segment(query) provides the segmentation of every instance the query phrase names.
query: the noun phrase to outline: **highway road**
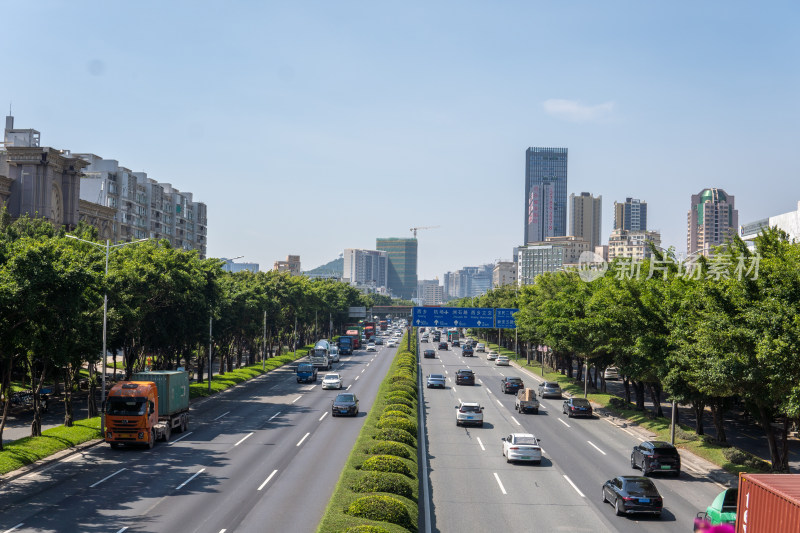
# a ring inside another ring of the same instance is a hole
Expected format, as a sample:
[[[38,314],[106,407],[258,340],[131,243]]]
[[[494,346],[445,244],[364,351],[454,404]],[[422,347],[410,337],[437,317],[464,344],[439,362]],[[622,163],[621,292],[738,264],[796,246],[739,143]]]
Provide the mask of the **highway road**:
[[[724,487],[684,467],[679,478],[651,476],[665,501],[662,519],[645,516],[616,516],[612,505],[601,503],[601,487],[605,481],[619,475],[642,475],[630,466],[630,450],[642,439],[632,432],[614,425],[602,417],[571,419],[561,413],[562,400],[544,399],[538,415],[517,413],[514,407],[514,395],[501,392],[500,383],[503,376],[520,376],[528,387],[537,388],[539,379],[515,367],[498,367],[481,353],[464,358],[459,347],[437,351],[437,359],[421,359],[423,379],[430,373],[444,373],[448,379],[447,389],[423,389],[422,400],[425,410],[433,521],[433,530],[441,532],[481,531],[670,532],[690,530],[697,511],[703,510]],[[540,440],[544,452],[542,465],[508,464],[502,454],[501,438],[513,432],[534,433]],[[484,427],[456,427],[454,406],[460,401],[479,402],[484,408]],[[455,372],[460,368],[471,368],[477,377],[475,386],[455,386]],[[434,348],[434,344],[421,343],[421,349]]]
[[[360,399],[360,417],[330,417],[330,403],[338,391],[320,389],[323,371],[317,384],[297,384],[293,365],[283,367],[192,406],[190,428],[185,434],[174,433],[169,443],[159,442],[154,449],[112,449],[103,443],[0,486],[0,532],[80,531],[85,532],[196,532],[315,531],[348,456],[396,350],[379,345],[377,352],[358,351],[333,367],[343,375],[344,386]]]

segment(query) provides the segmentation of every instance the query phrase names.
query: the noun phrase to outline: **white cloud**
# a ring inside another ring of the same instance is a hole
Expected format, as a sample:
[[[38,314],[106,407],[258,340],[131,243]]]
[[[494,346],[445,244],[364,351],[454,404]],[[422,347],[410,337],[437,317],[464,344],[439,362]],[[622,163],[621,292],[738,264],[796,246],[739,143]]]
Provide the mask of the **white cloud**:
[[[615,105],[613,101],[591,106],[583,104],[577,101],[560,99],[550,99],[543,102],[543,107],[546,113],[552,116],[574,122],[584,122],[596,120],[609,115],[613,112]]]

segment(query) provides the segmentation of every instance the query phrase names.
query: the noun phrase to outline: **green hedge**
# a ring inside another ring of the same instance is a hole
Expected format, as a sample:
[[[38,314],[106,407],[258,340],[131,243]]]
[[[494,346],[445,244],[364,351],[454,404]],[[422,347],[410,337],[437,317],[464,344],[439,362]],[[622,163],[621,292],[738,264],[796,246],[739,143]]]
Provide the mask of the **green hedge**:
[[[405,349],[406,342],[402,341],[390,368],[380,386],[374,403],[369,410],[363,426],[344,468],[318,528],[319,533],[363,532],[381,533],[417,532],[418,514],[419,467],[416,450],[417,419],[416,415],[417,397],[416,382],[417,368],[415,355]],[[395,416],[383,417],[384,422],[392,421],[409,424],[406,428],[379,427],[381,416],[392,411]],[[399,455],[403,449],[408,453],[408,459]]]
[[[266,370],[262,370],[262,363],[258,363],[230,371],[223,374],[214,375],[211,382],[211,391],[209,392],[208,381],[193,383],[190,386],[190,398],[206,397],[225,390],[243,382],[280,367],[293,362],[300,358],[305,357],[307,350],[313,348],[311,344],[295,352],[290,353],[267,359],[263,364]]]

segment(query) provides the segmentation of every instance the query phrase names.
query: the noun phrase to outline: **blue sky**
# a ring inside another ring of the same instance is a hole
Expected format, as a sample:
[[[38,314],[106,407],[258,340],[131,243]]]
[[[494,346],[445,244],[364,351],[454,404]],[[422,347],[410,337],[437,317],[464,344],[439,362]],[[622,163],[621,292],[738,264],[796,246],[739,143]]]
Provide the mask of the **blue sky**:
[[[4,49],[0,103],[6,112],[10,103],[17,127],[39,129],[43,145],[96,154],[183,190],[209,205],[209,256],[240,256],[265,268],[288,254],[300,254],[304,270],[328,262],[348,247],[375,248],[375,237],[408,237],[412,226],[440,226],[419,232],[419,274],[426,280],[458,268],[506,259],[522,240],[524,212],[524,153],[528,146],[569,147],[569,192],[603,195],[603,242],[612,229],[613,203],[631,196],[649,202],[649,228],[661,230],[664,243],[684,252],[690,196],[707,187],[721,187],[734,196],[741,223],[796,209],[800,194],[798,147],[800,124],[800,7],[794,2],[688,1],[668,2],[528,1],[358,2],[7,2],[1,7]]]

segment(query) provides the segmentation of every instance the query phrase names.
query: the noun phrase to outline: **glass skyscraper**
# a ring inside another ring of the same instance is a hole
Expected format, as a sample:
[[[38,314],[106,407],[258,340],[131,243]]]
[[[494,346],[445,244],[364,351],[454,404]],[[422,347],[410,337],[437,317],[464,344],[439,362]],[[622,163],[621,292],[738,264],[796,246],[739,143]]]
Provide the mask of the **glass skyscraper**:
[[[545,241],[546,237],[555,236],[565,236],[567,231],[567,182],[568,148],[552,148],[530,147],[526,151],[524,244]]]
[[[405,299],[410,299],[414,297],[417,286],[417,260],[418,244],[416,238],[377,238],[376,243],[376,250],[386,251],[388,255],[388,287],[392,292],[393,296]]]

